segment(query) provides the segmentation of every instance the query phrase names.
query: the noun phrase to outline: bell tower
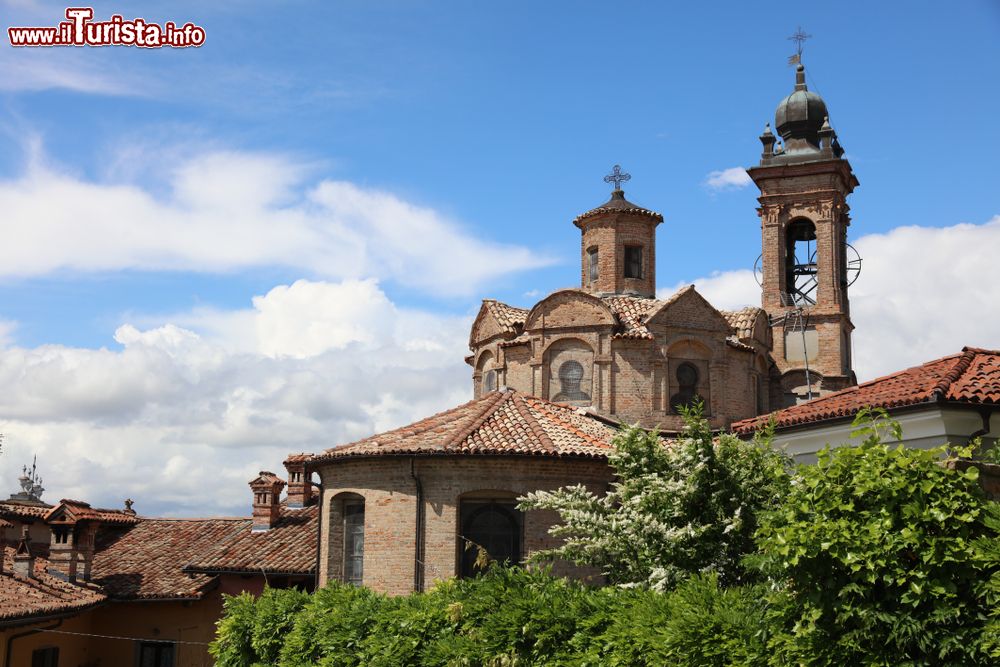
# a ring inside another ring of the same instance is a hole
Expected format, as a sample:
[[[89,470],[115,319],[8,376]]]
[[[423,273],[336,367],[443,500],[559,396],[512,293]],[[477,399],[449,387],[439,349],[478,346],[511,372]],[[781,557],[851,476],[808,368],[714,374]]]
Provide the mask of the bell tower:
[[[826,105],[821,97],[807,88],[804,65],[797,65],[794,91],[779,103],[774,117],[780,143],[768,124],[760,137],[763,147],[760,164],[747,170],[760,191],[758,212],[762,231],[762,253],[755,271],[762,288],[762,306],[770,318],[773,341],[773,355],[780,377],[779,389],[771,395],[778,405],[789,405],[856,384],[851,357],[851,323],[848,289],[860,270],[860,259],[846,240],[850,222],[847,198],[859,183],[830,124]]]

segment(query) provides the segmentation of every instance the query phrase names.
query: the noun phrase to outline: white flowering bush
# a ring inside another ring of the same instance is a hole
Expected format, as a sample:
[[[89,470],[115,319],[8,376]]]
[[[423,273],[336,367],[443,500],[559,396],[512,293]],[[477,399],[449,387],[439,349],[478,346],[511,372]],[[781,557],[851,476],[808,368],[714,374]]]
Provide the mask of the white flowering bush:
[[[742,566],[743,557],[755,550],[753,538],[760,514],[779,505],[789,489],[789,461],[785,455],[770,448],[770,431],[765,431],[748,443],[730,434],[713,435],[699,404],[684,413],[685,427],[678,438],[670,441],[636,426],[624,427],[614,441],[616,451],[608,459],[617,477],[607,495],[593,494],[582,485],[531,493],[520,499],[521,510],[543,509],[556,511],[561,519],[549,532],[562,540],[561,546],[533,554],[532,561],[563,559],[600,568],[611,584],[647,587],[661,591],[670,589],[693,572],[714,572],[724,586],[743,583],[754,576]]]

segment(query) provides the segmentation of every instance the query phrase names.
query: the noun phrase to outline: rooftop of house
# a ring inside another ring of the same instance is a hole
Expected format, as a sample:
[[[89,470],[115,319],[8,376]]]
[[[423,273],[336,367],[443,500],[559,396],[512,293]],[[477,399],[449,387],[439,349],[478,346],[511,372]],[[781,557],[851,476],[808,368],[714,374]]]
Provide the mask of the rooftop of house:
[[[777,429],[798,427],[825,421],[850,419],[860,410],[865,407],[891,409],[922,405],[1000,405],[1000,351],[966,347],[960,352],[882,377],[766,415],[740,421],[731,425],[734,433],[745,435],[761,428],[773,418]]]
[[[406,426],[351,443],[326,450],[310,458],[313,464],[353,457],[408,455],[501,455],[604,459],[612,449],[611,441],[618,430],[615,423],[580,409],[550,402],[507,389],[486,393],[477,399]]]
[[[318,506],[314,501],[301,508],[288,507],[284,501],[279,505],[276,520],[267,530],[253,531],[253,517],[163,518],[137,516],[131,509],[117,510],[95,508],[84,502],[65,499],[54,505],[27,505],[13,501],[0,502],[0,529],[6,531],[5,562],[0,579],[0,625],[19,624],[41,616],[67,615],[107,600],[197,600],[217,585],[220,575],[229,574],[295,576],[312,576],[315,572],[315,544],[318,528]],[[51,544],[30,543],[33,526],[64,530],[80,524],[98,527],[89,582],[83,580],[79,566],[77,581],[71,582],[47,559]],[[11,529],[20,525],[22,536],[16,547],[33,556],[35,577],[23,577],[13,572],[14,549],[10,546]]]
[[[0,576],[0,626],[26,622],[50,616],[77,612],[101,603],[108,598],[98,587],[70,583],[48,572],[49,564],[45,557],[35,556],[33,564],[33,576],[27,577],[13,573],[15,547],[3,546],[3,572]]]

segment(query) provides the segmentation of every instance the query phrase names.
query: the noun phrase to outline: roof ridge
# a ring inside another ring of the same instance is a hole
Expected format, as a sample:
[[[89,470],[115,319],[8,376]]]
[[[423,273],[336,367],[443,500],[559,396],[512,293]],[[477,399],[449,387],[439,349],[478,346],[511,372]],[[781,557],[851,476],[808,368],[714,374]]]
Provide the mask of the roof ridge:
[[[531,412],[523,396],[518,395],[513,397],[513,403],[517,411],[526,422],[530,430],[543,446],[551,451],[556,451],[556,447],[536,417]]]
[[[561,417],[554,408],[569,411],[575,414],[580,414],[589,418],[595,418],[585,412],[578,413],[575,409],[535,397],[525,397],[525,402],[530,403],[540,411],[546,414],[554,421],[564,428],[571,430],[575,434],[595,447],[595,439],[591,436],[578,428],[571,421]],[[604,446],[601,442],[598,446]]]
[[[977,352],[966,347],[958,358],[954,366],[946,373],[942,379],[937,382],[931,393],[932,398],[939,399],[945,396],[952,384],[956,381],[967,371],[973,360],[977,356]]]
[[[464,425],[456,431],[455,435],[444,444],[444,449],[449,449],[458,445],[476,430],[507,400],[514,394],[510,391],[496,391],[494,397],[485,401],[485,407],[478,412]]]

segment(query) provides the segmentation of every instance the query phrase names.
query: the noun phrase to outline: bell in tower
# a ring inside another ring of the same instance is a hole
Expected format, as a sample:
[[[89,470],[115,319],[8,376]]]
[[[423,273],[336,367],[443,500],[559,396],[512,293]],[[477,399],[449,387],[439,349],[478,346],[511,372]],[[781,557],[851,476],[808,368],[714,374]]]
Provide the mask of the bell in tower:
[[[851,358],[851,323],[848,290],[860,270],[860,259],[846,240],[850,219],[847,198],[859,184],[830,123],[826,104],[818,94],[807,89],[805,67],[799,62],[793,91],[779,103],[775,113],[776,137],[768,124],[760,137],[763,147],[760,164],[747,170],[760,191],[758,211],[762,230],[762,253],[755,271],[762,288],[762,306],[770,318],[773,341],[773,356],[780,376],[779,391],[772,393],[773,405],[789,405],[856,384]]]

